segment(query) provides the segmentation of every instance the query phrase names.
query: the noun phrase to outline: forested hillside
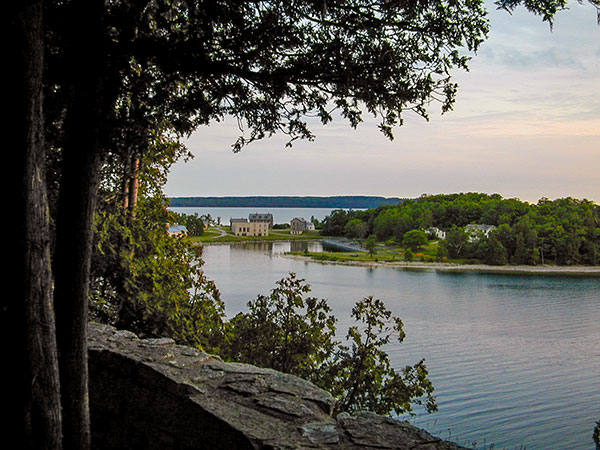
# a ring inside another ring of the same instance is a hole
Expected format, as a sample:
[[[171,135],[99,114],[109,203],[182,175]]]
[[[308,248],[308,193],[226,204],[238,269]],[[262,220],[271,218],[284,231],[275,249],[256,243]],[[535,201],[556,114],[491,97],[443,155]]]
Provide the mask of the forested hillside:
[[[590,200],[569,198],[550,200],[542,197],[535,205],[516,199],[506,199],[497,194],[462,193],[455,194],[424,196],[414,200],[407,200],[396,206],[385,205],[364,211],[334,211],[324,222],[323,235],[362,238],[373,234],[380,241],[402,242],[406,233],[412,230],[428,230],[434,226],[446,232],[446,239],[440,242],[442,251],[447,251],[450,258],[479,260],[491,264],[521,264],[600,265],[600,206]],[[496,228],[487,236],[470,237],[464,227],[469,224],[481,224],[492,225]]]
[[[309,208],[375,208],[382,204],[397,204],[403,199],[397,198],[389,198],[373,196],[326,196],[321,197],[309,196],[254,196],[238,197],[230,196],[228,197],[176,197],[170,199],[170,205],[174,207],[282,207]]]

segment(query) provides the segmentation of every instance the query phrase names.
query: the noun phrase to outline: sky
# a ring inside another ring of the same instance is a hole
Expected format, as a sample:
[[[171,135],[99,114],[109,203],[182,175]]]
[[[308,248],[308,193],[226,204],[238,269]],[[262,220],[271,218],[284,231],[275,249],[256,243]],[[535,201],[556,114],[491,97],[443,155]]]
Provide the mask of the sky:
[[[470,62],[470,72],[455,71],[453,75],[459,86],[454,110],[442,115],[432,108],[429,122],[410,112],[404,114],[405,124],[394,130],[395,139],[391,142],[377,129],[377,121],[366,115],[356,131],[340,118],[325,126],[317,124],[311,129],[317,136],[314,141],[296,141],[292,148],[285,148],[286,138],[281,136],[254,142],[239,153],[232,153],[231,146],[240,133],[234,119],[199,128],[185,143],[195,158],[173,166],[164,190],[167,196],[308,196],[367,195],[408,198],[428,194],[468,192],[498,193],[504,197],[536,202],[542,197],[553,199],[565,197],[583,198],[600,203],[600,31],[595,8],[586,2],[572,4],[569,10],[558,13],[552,30],[541,18],[521,9],[510,15],[489,3],[490,35]]]

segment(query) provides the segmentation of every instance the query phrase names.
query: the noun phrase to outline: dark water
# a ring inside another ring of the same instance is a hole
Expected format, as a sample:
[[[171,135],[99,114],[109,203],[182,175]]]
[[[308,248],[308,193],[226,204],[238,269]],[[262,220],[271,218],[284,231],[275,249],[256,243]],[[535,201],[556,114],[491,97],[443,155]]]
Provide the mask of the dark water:
[[[320,243],[255,243],[243,246],[235,245],[205,246],[205,272],[220,288],[229,316],[244,310],[246,302],[260,293],[266,294],[290,271],[305,279],[312,287],[311,295],[327,298],[339,320],[338,328],[343,335],[350,324],[349,313],[356,300],[371,294],[385,301],[389,309],[403,320],[407,337],[404,343],[388,348],[394,367],[414,364],[424,357],[436,390],[439,411],[432,414],[419,413],[408,420],[438,436],[479,449],[593,450],[592,432],[595,421],[600,419],[600,278],[513,275],[449,274],[433,271],[409,271],[400,269],[352,267],[300,262],[278,256],[284,251],[308,249],[318,251]]]

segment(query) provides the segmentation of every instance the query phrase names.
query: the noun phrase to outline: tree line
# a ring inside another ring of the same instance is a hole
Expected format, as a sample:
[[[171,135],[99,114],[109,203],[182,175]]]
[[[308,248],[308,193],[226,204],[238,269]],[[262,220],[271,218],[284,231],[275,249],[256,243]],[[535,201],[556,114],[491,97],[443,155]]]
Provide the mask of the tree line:
[[[391,198],[372,196],[327,196],[323,197],[309,196],[250,196],[248,197],[176,197],[170,198],[170,205],[174,207],[263,207],[288,208],[374,208],[382,204],[395,204],[402,200],[399,198]]]
[[[414,230],[431,233],[434,227],[446,232],[446,238],[438,242],[441,255],[456,259],[480,261],[495,265],[516,264],[600,265],[600,206],[592,201],[568,197],[552,200],[543,197],[536,203],[528,203],[515,198],[507,199],[497,194],[461,193],[459,194],[425,195],[417,199],[404,201],[394,206],[386,205],[364,211],[352,211],[336,210],[323,221],[322,235],[362,238],[373,234],[380,241],[402,244],[407,236],[416,237]],[[470,234],[465,227],[470,224],[483,224],[495,227],[489,234]]]

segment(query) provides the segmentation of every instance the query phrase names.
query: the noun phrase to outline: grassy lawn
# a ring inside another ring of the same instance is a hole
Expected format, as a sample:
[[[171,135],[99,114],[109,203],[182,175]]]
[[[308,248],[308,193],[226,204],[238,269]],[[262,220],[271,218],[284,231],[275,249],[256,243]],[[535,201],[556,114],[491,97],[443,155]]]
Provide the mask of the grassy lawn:
[[[417,253],[421,253],[424,255],[436,258],[438,248],[439,246],[439,242],[437,241],[432,241],[427,244],[427,245],[423,246],[423,249],[419,252]]]
[[[207,232],[206,230],[202,236],[194,236],[190,238],[193,240],[201,239],[203,240],[207,240],[216,238],[220,236],[222,234],[217,231],[212,230],[208,230]]]
[[[289,254],[302,256],[306,256],[318,261],[355,262],[396,262],[405,261],[404,249],[399,247],[384,246],[380,243],[372,256],[367,252],[290,252]],[[436,260],[436,256],[438,245],[437,241],[424,246],[421,250],[414,253],[413,261],[431,262]]]
[[[320,261],[360,262],[387,262],[400,261],[403,259],[401,253],[393,251],[379,251],[372,255],[367,252],[290,252],[290,254],[310,257],[315,260]]]

